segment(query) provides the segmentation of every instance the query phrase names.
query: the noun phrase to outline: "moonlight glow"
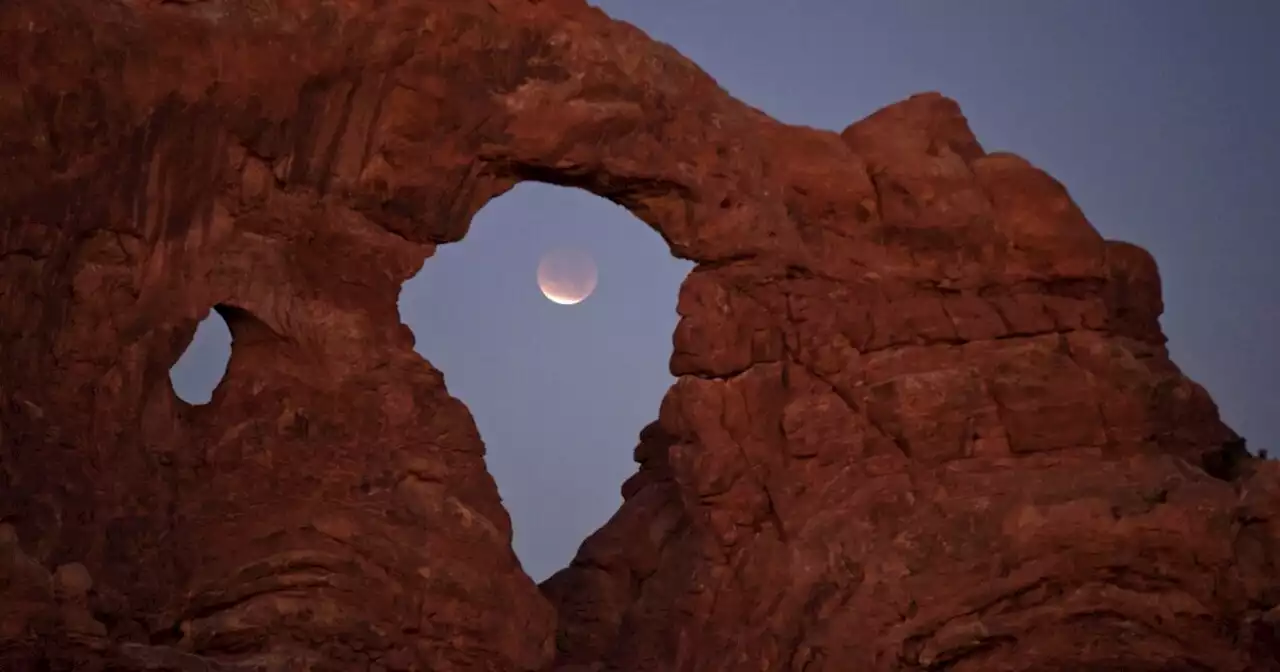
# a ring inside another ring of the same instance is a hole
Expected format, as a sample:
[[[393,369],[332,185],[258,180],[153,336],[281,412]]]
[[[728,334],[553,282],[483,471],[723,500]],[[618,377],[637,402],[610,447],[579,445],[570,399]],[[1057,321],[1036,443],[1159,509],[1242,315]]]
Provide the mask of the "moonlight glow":
[[[541,258],[537,270],[537,282],[544,296],[553,302],[563,305],[577,304],[587,298],[596,288],[598,278],[596,265],[590,255],[580,250],[562,249],[547,253]]]

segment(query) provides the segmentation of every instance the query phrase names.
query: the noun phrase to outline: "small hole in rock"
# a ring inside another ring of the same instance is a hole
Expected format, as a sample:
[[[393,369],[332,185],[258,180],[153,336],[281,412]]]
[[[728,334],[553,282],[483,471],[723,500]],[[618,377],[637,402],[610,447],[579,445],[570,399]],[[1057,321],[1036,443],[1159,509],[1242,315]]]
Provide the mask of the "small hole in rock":
[[[486,204],[475,217],[464,241],[443,246],[403,288],[400,300],[401,320],[414,331],[418,351],[444,374],[449,393],[469,406],[486,447],[486,462],[512,521],[515,551],[527,573],[538,582],[567,566],[584,539],[607,521],[621,504],[620,485],[636,470],[632,455],[639,431],[656,418],[662,397],[673,382],[669,369],[678,289],[693,264],[673,257],[661,237],[626,209],[584,190],[527,182]],[[538,267],[547,252],[569,249],[587,253],[594,260],[599,282],[581,303],[567,305],[539,291]]]
[[[170,370],[170,379],[175,394],[188,404],[201,405],[209,402],[215,389],[224,378],[230,358],[232,338],[226,322],[216,311],[211,310],[198,326],[189,345]]]

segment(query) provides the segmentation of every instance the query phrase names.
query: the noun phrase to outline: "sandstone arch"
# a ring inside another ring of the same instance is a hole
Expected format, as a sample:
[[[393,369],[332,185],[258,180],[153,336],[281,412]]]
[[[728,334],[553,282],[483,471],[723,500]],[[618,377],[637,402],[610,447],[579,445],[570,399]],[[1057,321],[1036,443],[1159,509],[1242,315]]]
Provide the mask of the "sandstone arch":
[[[601,526],[621,503],[619,486],[634,470],[631,448],[637,431],[655,417],[660,400],[674,380],[667,371],[678,287],[692,265],[671,257],[663,240],[623,208],[584,190],[529,181],[489,201],[475,215],[464,240],[442,247],[401,290],[400,319],[415,333],[415,350],[444,373],[449,393],[467,405],[485,442],[485,466],[493,477],[512,522],[514,548],[526,573],[539,582],[567,565],[584,538]],[[582,306],[566,307],[545,299],[536,280],[544,256],[562,250],[585,251],[599,264],[599,287]]]
[[[178,398],[191,405],[198,406],[208,402],[225,374],[226,367],[229,362],[231,335],[225,321],[213,311],[198,324],[191,341],[170,370],[170,382]]]
[[[538,670],[553,663],[633,670],[1038,669],[1275,669],[1278,481],[1273,463],[1215,479],[1197,465],[1235,440],[1206,394],[1168,361],[1159,327],[1159,286],[1153,260],[1139,249],[1102,240],[1054,180],[1013,155],[985,153],[950,100],[928,94],[891,106],[837,134],[784,126],[734,100],[679,54],[573,0],[388,3],[17,0],[0,7],[0,57],[24,67],[0,80],[0,148],[3,152],[0,324],[0,542],[9,559],[0,655],[21,666],[43,657],[189,670],[210,661],[228,669]],[[439,244],[459,239],[482,203],[525,178],[581,187],[622,204],[661,233],[676,255],[699,263],[683,287],[671,370],[680,377],[636,451],[642,465],[618,514],[544,592],[513,569],[508,522],[475,450],[475,428],[396,320],[397,288]],[[165,377],[200,313],[212,305],[231,306],[242,334],[223,393],[196,417],[175,412]]]

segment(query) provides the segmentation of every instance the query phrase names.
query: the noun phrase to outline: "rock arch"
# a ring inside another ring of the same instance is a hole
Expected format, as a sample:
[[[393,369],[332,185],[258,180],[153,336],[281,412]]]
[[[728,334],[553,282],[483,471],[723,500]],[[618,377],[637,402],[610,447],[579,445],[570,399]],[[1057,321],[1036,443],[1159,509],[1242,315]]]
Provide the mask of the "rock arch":
[[[670,256],[663,241],[627,211],[584,190],[528,181],[493,199],[477,212],[463,241],[442,247],[401,290],[400,319],[414,331],[416,351],[444,372],[449,392],[468,406],[484,439],[486,468],[494,478],[513,525],[513,545],[526,573],[539,582],[566,566],[584,538],[606,521],[621,501],[619,487],[635,468],[630,449],[636,432],[654,417],[663,394],[674,380],[668,372],[678,287],[692,266]],[[545,254],[566,250],[587,252],[599,266],[599,286],[581,306],[556,305],[541,294],[536,277]]]
[[[18,665],[41,657],[110,660],[129,669],[155,663],[326,669],[539,670],[556,661],[628,670],[793,669],[1071,669],[1080,665],[1266,670],[1275,633],[1277,476],[1273,465],[1253,466],[1227,482],[1196,466],[1235,438],[1206,394],[1169,362],[1160,332],[1158,274],[1142,250],[1102,240],[1054,180],[1015,156],[984,152],[953,102],[931,93],[889,107],[837,134],[782,125],[734,100],[680,55],[575,0],[398,3],[63,1],[17,1],[0,8],[0,57],[24,67],[1,81],[0,136],[5,171],[0,286],[34,288],[0,295],[1,380],[0,541],[28,570],[3,650]],[[579,562],[540,591],[513,567],[509,523],[476,450],[475,424],[413,347],[395,312],[398,289],[437,245],[459,239],[482,203],[527,178],[584,188],[626,206],[697,267],[682,288],[671,370],[680,377],[636,449],[641,465],[619,514],[584,546]],[[195,418],[175,412],[165,378],[197,316],[211,305],[231,306],[254,347],[235,347],[225,392]],[[41,583],[40,571],[77,562],[93,577],[92,594]]]
[[[224,376],[230,356],[231,335],[224,319],[218,316],[215,308],[199,323],[189,344],[170,370],[170,378],[175,395],[188,404],[198,406],[208,402]]]

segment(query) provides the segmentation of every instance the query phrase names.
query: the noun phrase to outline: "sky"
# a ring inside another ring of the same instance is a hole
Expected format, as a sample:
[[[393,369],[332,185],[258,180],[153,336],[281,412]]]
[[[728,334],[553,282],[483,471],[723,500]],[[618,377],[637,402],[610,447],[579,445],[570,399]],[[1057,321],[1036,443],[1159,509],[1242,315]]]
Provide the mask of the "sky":
[[[1273,262],[1280,242],[1280,91],[1273,82],[1280,71],[1280,3],[1273,0],[1076,0],[1069,2],[1010,0],[731,0],[600,0],[596,5],[682,51],[738,98],[786,122],[836,130],[912,93],[935,89],[958,100],[986,149],[1017,152],[1061,180],[1103,236],[1139,243],[1155,255],[1163,276],[1166,308],[1162,321],[1175,362],[1213,394],[1226,421],[1255,447],[1280,453],[1280,267]],[[539,581],[567,564],[580,542],[616,511],[639,429],[653,419],[671,379],[667,372],[676,295],[690,264],[671,258],[659,237],[623,209],[583,191],[525,183],[484,207],[463,242],[443,247],[403,289],[400,313],[417,336],[418,350],[444,372],[449,390],[471,408],[488,449],[487,462],[513,520],[516,550],[529,574]],[[539,256],[564,246],[590,252],[599,267],[598,290],[581,304],[562,307],[543,298],[534,281]],[[227,328],[212,314],[173,371],[174,390],[192,402],[207,400],[229,354]]]

